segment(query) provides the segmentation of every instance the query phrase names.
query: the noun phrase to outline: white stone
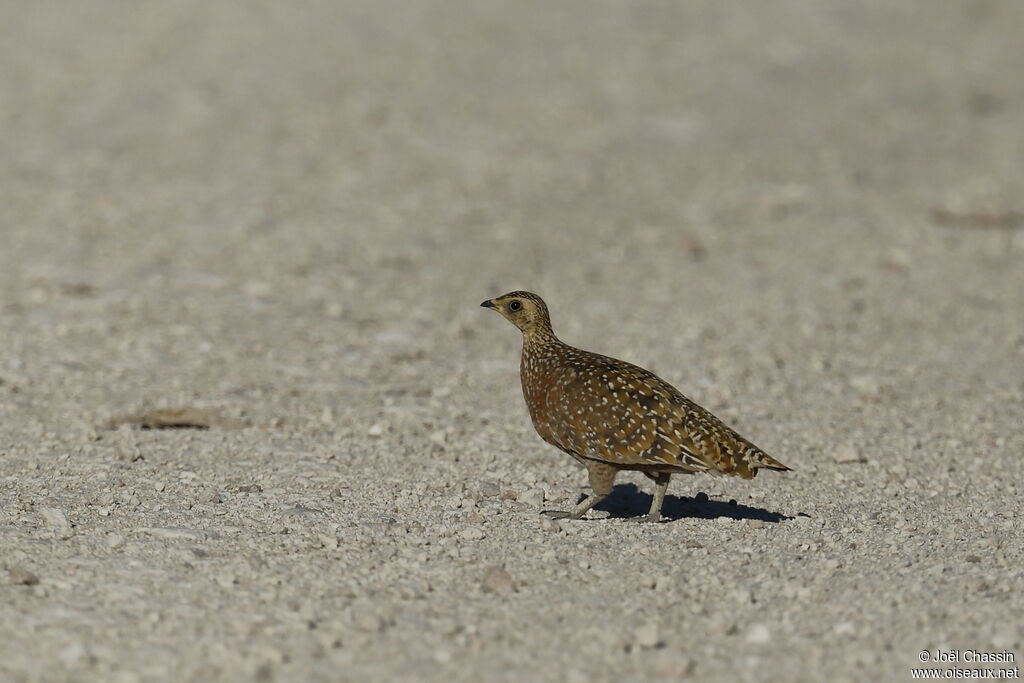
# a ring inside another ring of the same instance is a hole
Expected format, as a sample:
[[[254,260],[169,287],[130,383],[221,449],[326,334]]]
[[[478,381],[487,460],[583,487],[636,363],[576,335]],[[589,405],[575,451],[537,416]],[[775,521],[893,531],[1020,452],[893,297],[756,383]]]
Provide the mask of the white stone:
[[[746,642],[753,644],[765,644],[771,641],[772,637],[769,628],[763,624],[755,624],[748,630],[746,637]]]
[[[45,522],[54,532],[57,538],[63,540],[71,538],[74,534],[71,524],[65,514],[60,509],[49,507],[40,507],[39,511]]]
[[[637,645],[644,649],[651,649],[657,647],[661,642],[660,634],[658,625],[652,622],[639,627],[636,631],[635,636]]]

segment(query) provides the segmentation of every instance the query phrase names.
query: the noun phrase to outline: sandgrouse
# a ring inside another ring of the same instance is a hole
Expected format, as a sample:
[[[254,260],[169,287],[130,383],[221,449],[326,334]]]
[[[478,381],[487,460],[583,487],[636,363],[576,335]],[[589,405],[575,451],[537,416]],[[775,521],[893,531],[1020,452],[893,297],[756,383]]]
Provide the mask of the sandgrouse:
[[[538,295],[524,291],[516,291],[483,302],[481,306],[496,310],[523,332],[521,379],[524,396],[536,431],[547,442],[572,456],[587,468],[593,493],[570,511],[547,511],[549,517],[578,519],[610,493],[618,470],[639,470],[656,483],[655,494],[646,521],[658,521],[671,474],[703,472],[753,478],[761,468],[785,471],[791,469],[774,459],[660,378],[643,368],[616,359],[578,349],[561,342],[553,333],[546,304]]]

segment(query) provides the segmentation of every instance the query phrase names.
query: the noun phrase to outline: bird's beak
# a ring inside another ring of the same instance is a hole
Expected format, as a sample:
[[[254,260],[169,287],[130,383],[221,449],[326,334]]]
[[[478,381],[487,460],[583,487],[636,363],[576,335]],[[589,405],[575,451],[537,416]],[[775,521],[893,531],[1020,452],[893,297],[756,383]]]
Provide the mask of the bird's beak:
[[[486,300],[480,304],[481,307],[492,308],[496,307],[495,306],[492,300]]]

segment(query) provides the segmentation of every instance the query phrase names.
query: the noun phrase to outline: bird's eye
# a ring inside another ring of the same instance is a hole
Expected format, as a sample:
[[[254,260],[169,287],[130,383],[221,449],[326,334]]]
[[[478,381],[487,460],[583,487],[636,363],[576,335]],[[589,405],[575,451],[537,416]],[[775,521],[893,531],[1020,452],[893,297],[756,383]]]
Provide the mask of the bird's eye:
[[[516,312],[522,309],[522,303],[517,300],[512,300],[508,305],[508,310],[512,312]]]

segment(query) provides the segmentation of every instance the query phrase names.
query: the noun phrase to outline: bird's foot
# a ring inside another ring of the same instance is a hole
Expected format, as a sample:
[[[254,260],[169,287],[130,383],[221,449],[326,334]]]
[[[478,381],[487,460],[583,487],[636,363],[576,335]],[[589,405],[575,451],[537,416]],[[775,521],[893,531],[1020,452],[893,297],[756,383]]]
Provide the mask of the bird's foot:
[[[660,513],[656,514],[650,514],[642,516],[636,517],[627,518],[626,522],[627,521],[637,523],[658,523],[662,521],[662,517]]]
[[[567,511],[549,510],[545,510],[540,513],[545,517],[552,519],[567,519],[572,518],[572,514]]]

